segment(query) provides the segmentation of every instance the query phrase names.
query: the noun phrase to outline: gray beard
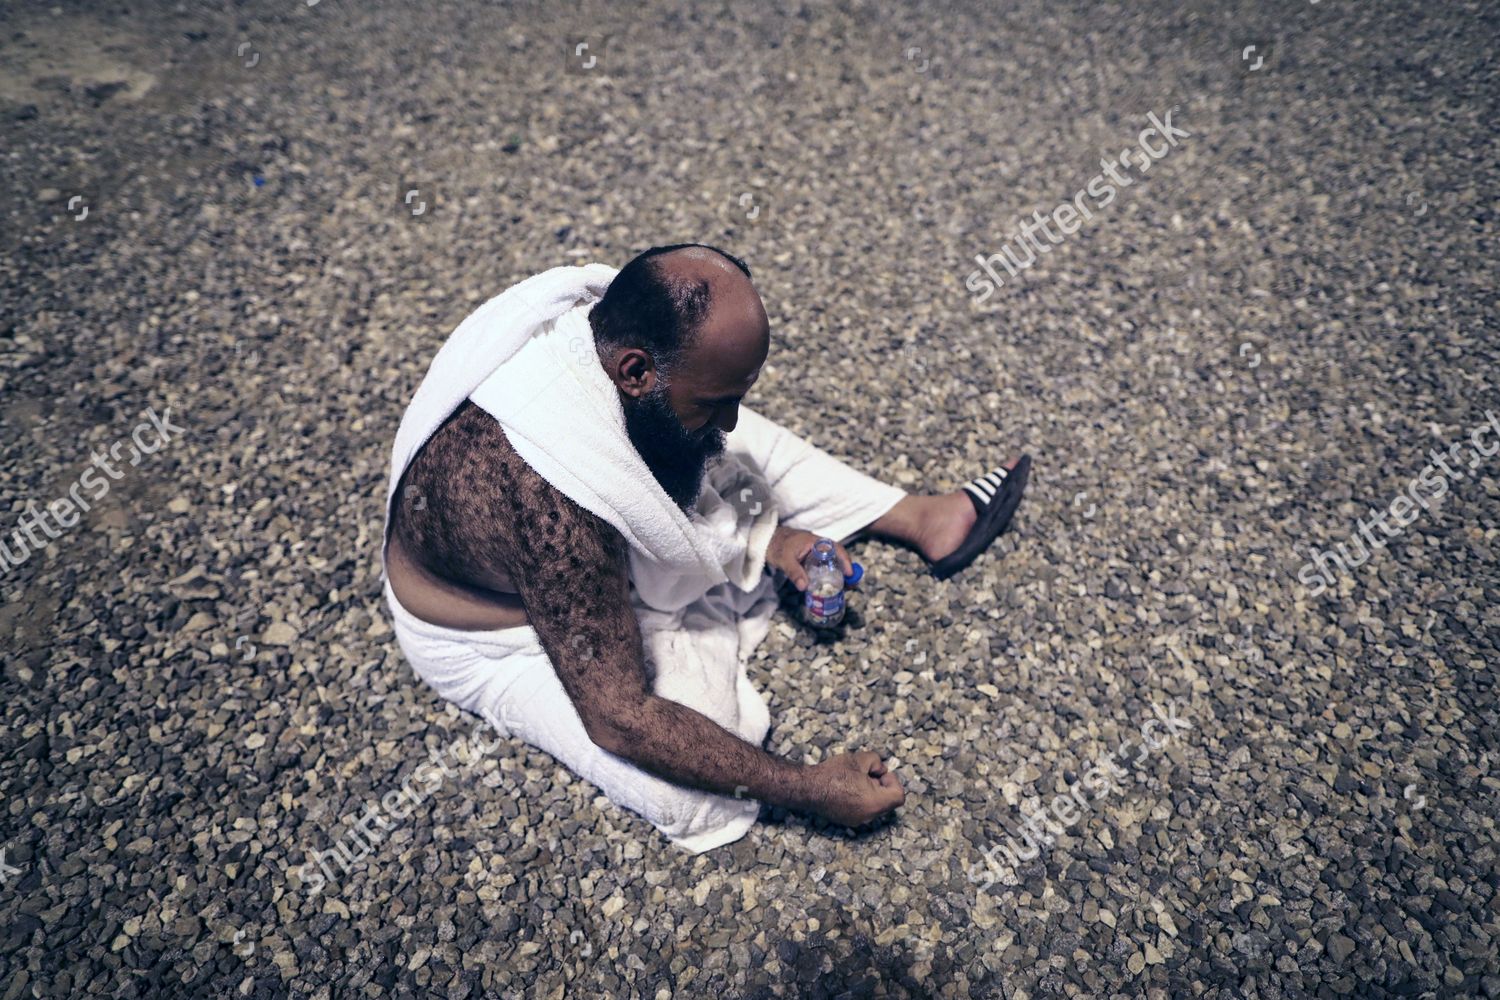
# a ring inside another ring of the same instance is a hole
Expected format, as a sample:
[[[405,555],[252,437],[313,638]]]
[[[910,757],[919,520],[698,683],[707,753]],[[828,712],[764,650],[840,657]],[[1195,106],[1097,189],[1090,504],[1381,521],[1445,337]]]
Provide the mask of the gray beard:
[[[700,432],[690,432],[683,427],[667,402],[664,383],[659,383],[652,392],[638,400],[624,403],[624,413],[627,431],[633,445],[660,486],[682,510],[689,513],[696,504],[710,462],[724,451],[726,434],[711,425]]]

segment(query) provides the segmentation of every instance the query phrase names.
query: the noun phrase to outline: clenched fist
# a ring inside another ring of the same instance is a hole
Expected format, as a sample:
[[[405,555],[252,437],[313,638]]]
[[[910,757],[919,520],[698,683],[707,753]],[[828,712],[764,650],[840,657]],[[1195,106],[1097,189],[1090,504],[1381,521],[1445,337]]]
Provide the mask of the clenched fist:
[[[810,811],[832,822],[853,827],[875,820],[905,803],[905,792],[897,776],[886,768],[878,754],[868,751],[836,755],[810,768],[809,787],[811,794]]]

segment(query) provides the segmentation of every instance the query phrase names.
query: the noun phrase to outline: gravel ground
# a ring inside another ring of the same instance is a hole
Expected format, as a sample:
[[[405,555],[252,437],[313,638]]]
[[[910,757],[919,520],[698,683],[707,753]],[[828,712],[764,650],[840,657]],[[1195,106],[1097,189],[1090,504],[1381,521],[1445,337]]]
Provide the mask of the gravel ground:
[[[1496,382],[1497,8],[1484,4],[1269,3],[1234,12],[1205,4],[967,3],[920,14],[885,1],[830,6],[589,8],[252,0],[232,5],[12,7],[1,47],[0,542],[33,500],[95,495],[82,521],[0,578],[4,719],[0,768],[0,996],[1279,997],[1500,996],[1497,848],[1500,458],[1479,462],[1367,563],[1328,587],[1297,579],[1314,546],[1329,549],[1500,406]],[[782,617],[750,671],[773,705],[772,749],[808,759],[865,746],[893,753],[911,794],[896,820],[858,836],[772,810],[741,843],[692,859],[537,752],[509,743],[470,761],[406,819],[392,822],[351,873],[314,890],[299,874],[429,756],[475,725],[417,683],[395,645],[380,599],[377,550],[389,441],[433,351],[471,308],[526,274],[686,238],[724,244],[753,266],[776,336],[754,404],[838,454],[905,487],[947,488],[1023,448],[1038,462],[1017,528],[956,582],[934,583],[911,553],[868,543],[858,627],[820,644]],[[964,280],[1031,213],[1069,200],[1158,113],[1187,136],[1092,219],[976,308]],[[170,408],[167,443],[105,480],[89,458]],[[995,861],[1041,805],[1059,816],[1036,858]],[[1108,753],[1125,763],[1103,793],[1084,776]],[[1086,783],[1070,820],[1053,803]]]

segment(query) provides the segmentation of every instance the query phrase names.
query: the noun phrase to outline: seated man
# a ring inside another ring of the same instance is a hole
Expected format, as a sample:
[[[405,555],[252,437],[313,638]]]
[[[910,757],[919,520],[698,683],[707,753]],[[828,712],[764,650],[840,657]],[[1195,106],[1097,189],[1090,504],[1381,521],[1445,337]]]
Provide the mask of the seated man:
[[[859,473],[741,405],[768,357],[768,318],[743,262],[713,248],[690,244],[649,250],[617,272],[601,265],[559,268],[523,282],[474,312],[444,345],[402,421],[394,452],[385,546],[386,593],[399,643],[416,672],[446,698],[547,752],[694,853],[736,840],[755,822],[760,800],[853,827],[886,814],[904,802],[903,786],[875,752],[842,753],[810,766],[762,750],[770,723],[765,701],[747,679],[744,661],[767,632],[775,601],[770,569],[805,588],[802,561],[818,538],[848,539],[863,531],[914,547],[943,579],[968,565],[1008,524],[1025,484],[1030,461],[1022,458],[947,495],[913,496]]]

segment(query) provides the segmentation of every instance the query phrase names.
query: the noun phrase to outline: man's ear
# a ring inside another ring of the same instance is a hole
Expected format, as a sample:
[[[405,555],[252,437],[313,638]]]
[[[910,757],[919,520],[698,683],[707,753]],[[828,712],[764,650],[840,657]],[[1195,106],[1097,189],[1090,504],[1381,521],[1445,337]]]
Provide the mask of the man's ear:
[[[610,371],[611,378],[620,391],[635,398],[640,398],[650,393],[656,382],[658,374],[653,359],[649,353],[639,348],[627,348],[616,352]]]

